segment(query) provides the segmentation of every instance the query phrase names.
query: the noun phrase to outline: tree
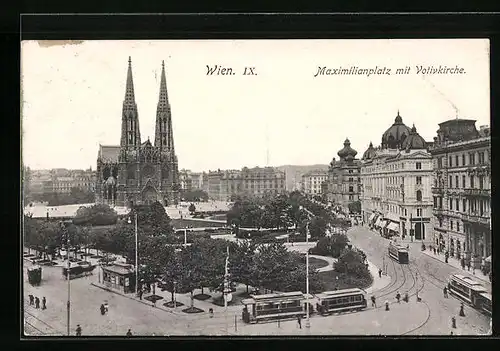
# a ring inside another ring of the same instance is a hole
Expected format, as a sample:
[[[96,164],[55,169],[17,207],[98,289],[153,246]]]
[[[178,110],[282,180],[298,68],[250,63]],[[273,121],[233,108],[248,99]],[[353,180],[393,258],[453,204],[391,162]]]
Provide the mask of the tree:
[[[371,275],[366,265],[362,256],[358,250],[352,249],[346,249],[339,258],[337,262],[334,263],[334,270],[340,273],[347,274],[355,278],[362,279],[370,279]]]
[[[332,249],[331,244],[332,240],[330,238],[324,237],[318,240],[315,247],[311,249],[311,253],[316,255],[325,256],[331,256],[332,254]]]
[[[233,280],[241,283],[246,285],[246,292],[248,293],[249,289],[249,285],[253,285],[254,267],[254,258],[256,246],[253,242],[249,241],[242,241],[237,244],[231,243],[234,244],[230,246],[230,265],[229,269],[231,273]]]
[[[179,293],[185,293],[189,292],[191,296],[191,303],[190,308],[194,309],[194,297],[193,293],[195,289],[201,286],[202,278],[203,280],[201,267],[202,265],[200,251],[195,245],[184,247],[180,254],[180,269],[178,277],[178,283],[177,285]]]
[[[257,251],[254,256],[254,270],[252,279],[258,287],[264,287],[273,291],[280,290],[286,285],[286,281],[290,272],[297,268],[293,264],[290,253],[282,243],[272,243],[268,244],[263,244],[258,246]]]
[[[309,227],[311,238],[316,238],[325,237],[327,222],[324,217],[320,217],[316,216],[311,220]]]
[[[348,208],[350,213],[361,213],[361,204],[359,200],[357,201],[355,201],[348,204]]]
[[[137,206],[129,213],[129,217],[133,222],[134,218],[134,212],[137,213],[137,217],[138,225],[142,228],[151,236],[172,234],[173,230],[170,218],[166,212],[165,209],[160,202],[155,202],[154,204],[148,205]]]
[[[196,210],[196,207],[192,202],[189,207],[189,211],[192,215]]]
[[[337,258],[339,257],[349,242],[349,241],[348,237],[344,234],[337,234],[331,236],[331,245],[330,243],[331,249],[331,253],[332,257]]]
[[[109,225],[116,224],[118,216],[115,210],[105,204],[96,204],[89,207],[81,206],[77,211],[73,220],[73,223],[77,225],[93,225],[97,226],[102,225]]]

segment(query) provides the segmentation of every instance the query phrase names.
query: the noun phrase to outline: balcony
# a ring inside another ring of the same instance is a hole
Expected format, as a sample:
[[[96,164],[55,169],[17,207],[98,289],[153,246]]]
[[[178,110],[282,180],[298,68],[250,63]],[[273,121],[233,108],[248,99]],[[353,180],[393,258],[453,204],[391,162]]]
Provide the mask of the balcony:
[[[444,194],[444,189],[441,187],[431,187],[431,189],[432,193],[439,194]]]
[[[484,211],[482,215],[478,212],[473,212],[471,213],[466,213],[462,214],[462,219],[465,221],[473,223],[479,223],[488,226],[490,226],[491,216],[491,214]]]
[[[482,197],[490,197],[491,199],[491,190],[489,189],[481,189],[471,188],[467,188],[465,189],[464,190],[464,194],[465,196]]]

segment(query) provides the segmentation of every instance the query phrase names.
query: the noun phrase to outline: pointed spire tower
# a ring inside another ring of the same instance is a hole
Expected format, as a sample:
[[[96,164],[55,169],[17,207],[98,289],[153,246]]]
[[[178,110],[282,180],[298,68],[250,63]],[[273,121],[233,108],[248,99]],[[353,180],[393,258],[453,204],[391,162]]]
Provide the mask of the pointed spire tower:
[[[123,148],[132,148],[140,146],[141,142],[139,123],[137,106],[135,100],[134,88],[133,81],[131,59],[129,56],[125,97],[123,102],[122,115],[122,124],[120,146]]]
[[[162,151],[168,151],[174,154],[174,145],[172,124],[171,111],[170,105],[168,99],[164,61],[162,61],[162,67],[159,98],[157,107],[155,137],[154,145]]]

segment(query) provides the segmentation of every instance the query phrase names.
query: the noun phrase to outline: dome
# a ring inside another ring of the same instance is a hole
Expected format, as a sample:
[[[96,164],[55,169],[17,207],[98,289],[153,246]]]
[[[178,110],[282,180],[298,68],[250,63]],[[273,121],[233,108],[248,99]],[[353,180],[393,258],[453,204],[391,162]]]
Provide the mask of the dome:
[[[373,146],[372,142],[370,142],[368,149],[365,151],[362,157],[363,160],[366,160],[374,158],[376,156],[376,152]]]
[[[414,125],[413,126],[408,137],[404,140],[402,144],[402,148],[407,150],[414,149],[426,149],[426,141],[418,134]]]
[[[411,131],[409,127],[402,123],[402,117],[400,116],[399,111],[395,119],[394,124],[390,128],[386,130],[382,137],[382,148],[388,148],[393,149],[400,148],[405,138],[409,135]]]
[[[357,155],[357,151],[351,148],[349,139],[346,139],[344,143],[344,148],[337,152],[338,156],[342,159],[346,159],[349,156],[353,156],[351,157],[353,158],[349,157],[349,159],[353,159]]]

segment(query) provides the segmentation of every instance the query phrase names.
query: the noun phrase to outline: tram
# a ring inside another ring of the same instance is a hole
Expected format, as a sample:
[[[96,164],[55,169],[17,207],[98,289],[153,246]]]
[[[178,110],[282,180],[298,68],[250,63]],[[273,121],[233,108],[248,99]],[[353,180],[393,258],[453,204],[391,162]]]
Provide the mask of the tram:
[[[70,263],[69,274],[69,279],[73,279],[89,275],[92,275],[92,271],[94,270],[96,266],[91,264],[83,263],[80,264]],[[64,279],[68,279],[68,273],[67,275],[68,268],[63,266],[62,270],[62,274]]]
[[[350,288],[352,289],[347,289],[325,292],[315,295],[318,300],[317,307],[317,311],[322,315],[327,315],[332,313],[348,311],[358,311],[367,307],[367,302],[364,291],[358,288]]]
[[[259,295],[250,295],[250,297],[241,301],[244,306],[242,314],[242,318],[245,323],[257,323],[261,321],[266,321],[280,319],[297,318],[298,316],[303,317],[306,315],[306,307],[305,302],[307,298],[307,295],[299,291],[295,292],[291,292]]]
[[[401,264],[408,264],[409,260],[409,256],[408,249],[399,245],[396,245],[391,242],[388,249],[389,256],[393,259],[397,261]]]
[[[482,293],[480,294],[479,303],[479,309],[484,313],[491,316],[492,314],[492,295],[488,293]]]
[[[488,301],[484,302],[488,295],[485,296],[483,295],[489,293],[484,286],[471,278],[470,277],[457,274],[451,276],[448,285],[448,289],[451,294],[466,302],[474,307],[478,309],[482,309],[483,302],[487,304]],[[491,307],[491,294],[489,302]]]

